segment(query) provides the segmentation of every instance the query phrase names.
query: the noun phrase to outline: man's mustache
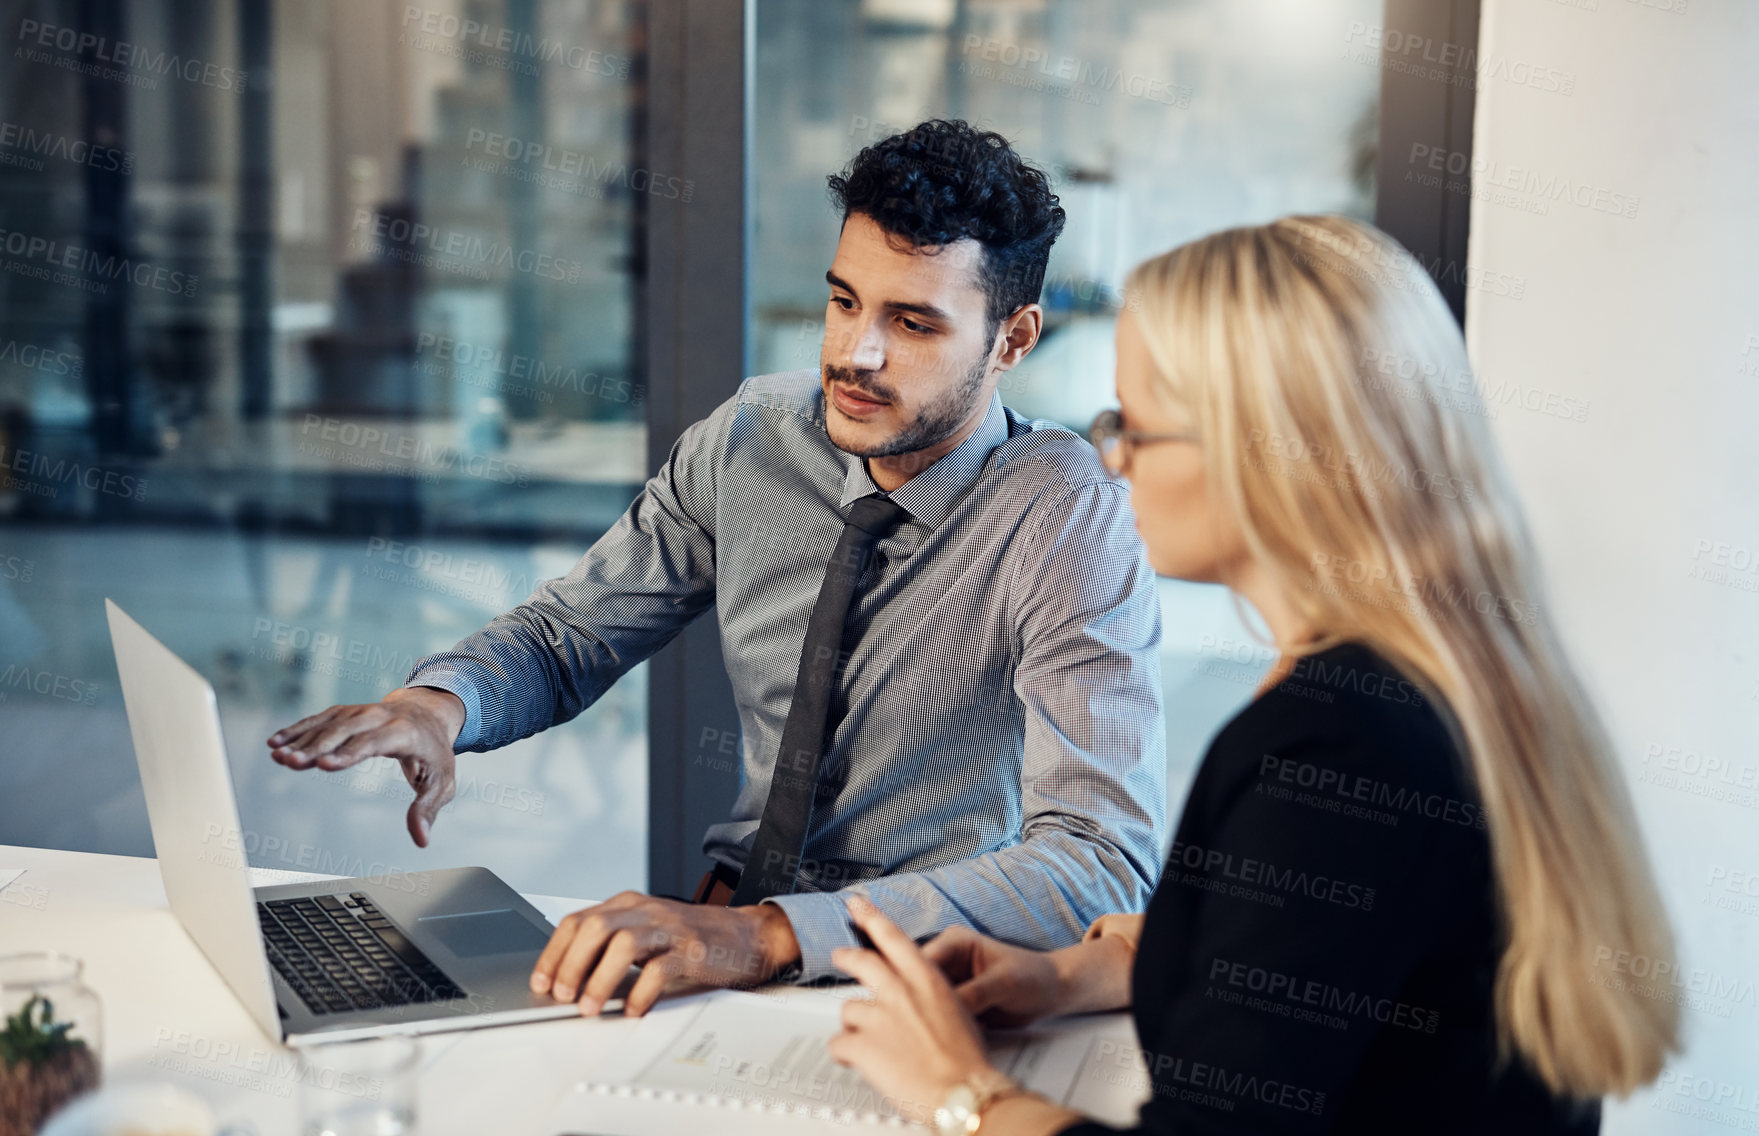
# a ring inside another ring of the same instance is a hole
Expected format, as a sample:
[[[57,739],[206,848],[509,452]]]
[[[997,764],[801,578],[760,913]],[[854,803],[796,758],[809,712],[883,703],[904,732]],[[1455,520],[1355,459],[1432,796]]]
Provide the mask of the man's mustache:
[[[827,364],[823,366],[823,373],[826,380],[840,383],[857,388],[864,393],[872,395],[877,401],[892,402],[897,401],[894,391],[872,379],[872,373]]]

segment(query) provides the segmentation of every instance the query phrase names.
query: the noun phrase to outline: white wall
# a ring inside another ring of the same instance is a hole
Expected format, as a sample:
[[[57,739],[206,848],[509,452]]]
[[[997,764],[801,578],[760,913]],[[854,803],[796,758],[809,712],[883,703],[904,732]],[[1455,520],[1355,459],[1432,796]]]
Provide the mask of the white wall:
[[[1484,0],[1474,159],[1480,171],[1472,214],[1471,276],[1516,278],[1520,287],[1488,286],[1470,292],[1467,337],[1507,456],[1524,495],[1550,581],[1550,603],[1612,726],[1679,941],[1688,1047],[1656,1087],[1608,1110],[1607,1133],[1718,1133],[1759,1130],[1759,73],[1759,3],[1754,0]]]

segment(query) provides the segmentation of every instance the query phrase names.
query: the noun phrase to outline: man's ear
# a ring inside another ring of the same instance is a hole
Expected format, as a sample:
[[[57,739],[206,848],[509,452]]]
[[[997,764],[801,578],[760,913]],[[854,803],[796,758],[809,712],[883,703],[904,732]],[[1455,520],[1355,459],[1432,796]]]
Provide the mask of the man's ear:
[[[1042,331],[1044,311],[1038,303],[1030,303],[1022,306],[1001,321],[997,331],[1001,344],[1001,351],[996,364],[999,370],[1008,370],[1019,364],[1034,347]]]

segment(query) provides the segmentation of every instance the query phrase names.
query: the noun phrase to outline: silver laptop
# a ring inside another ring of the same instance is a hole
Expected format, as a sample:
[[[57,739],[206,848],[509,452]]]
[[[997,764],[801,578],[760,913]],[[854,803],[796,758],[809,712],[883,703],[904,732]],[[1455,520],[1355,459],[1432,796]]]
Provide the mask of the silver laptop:
[[[530,991],[528,977],[553,928],[538,910],[485,868],[461,868],[251,888],[215,695],[210,684],[107,598],[107,614],[165,891],[174,914],[267,1035],[286,1041],[337,1041],[388,1034],[435,1032],[565,1017],[576,1007]]]

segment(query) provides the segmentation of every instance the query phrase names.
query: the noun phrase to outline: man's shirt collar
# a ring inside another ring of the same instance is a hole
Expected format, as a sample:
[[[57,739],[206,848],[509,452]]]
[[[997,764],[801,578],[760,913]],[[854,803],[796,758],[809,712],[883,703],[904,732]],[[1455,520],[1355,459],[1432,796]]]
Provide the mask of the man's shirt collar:
[[[953,509],[975,485],[991,452],[1008,437],[1007,419],[997,391],[992,394],[986,415],[975,431],[957,447],[914,476],[889,496],[908,510],[912,518],[933,530],[938,529]],[[847,469],[840,507],[846,511],[851,503],[864,496],[883,492],[873,480],[862,457],[840,451]]]

